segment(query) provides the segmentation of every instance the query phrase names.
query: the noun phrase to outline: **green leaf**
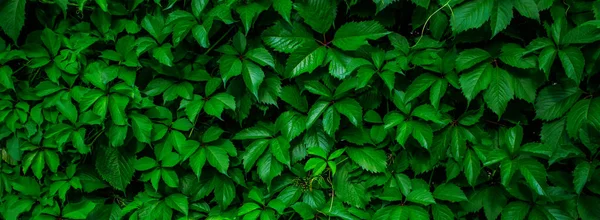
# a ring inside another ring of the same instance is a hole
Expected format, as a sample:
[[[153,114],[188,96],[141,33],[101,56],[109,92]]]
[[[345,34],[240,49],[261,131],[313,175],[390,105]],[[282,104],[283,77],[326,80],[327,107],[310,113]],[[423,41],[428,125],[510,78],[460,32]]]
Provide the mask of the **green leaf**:
[[[316,44],[311,32],[305,28],[302,24],[298,23],[294,23],[291,25],[287,25],[278,21],[275,25],[265,30],[262,34],[262,38],[266,45],[272,48],[276,51],[286,53],[292,53],[297,49],[304,46],[311,46]]]
[[[486,218],[491,219],[497,219],[498,215],[500,215],[507,202],[507,198],[504,195],[504,191],[499,187],[489,187],[481,194],[484,194],[483,205],[484,211]]]
[[[367,60],[360,58],[355,58],[347,56],[344,53],[331,48],[330,48],[327,53],[326,63],[329,63],[329,73],[333,76],[339,79],[343,79],[350,75],[354,70],[361,66],[371,64]]]
[[[433,131],[429,125],[421,122],[415,121],[410,121],[409,125],[412,129],[412,136],[418,141],[420,145],[426,149],[430,149],[432,147],[433,137]]]
[[[591,220],[597,218],[597,217],[600,213],[599,209],[600,201],[597,196],[583,195],[578,198],[577,206],[577,210],[580,218],[586,220]]]
[[[259,139],[271,137],[271,132],[266,128],[257,126],[255,127],[247,128],[237,133],[236,134],[233,138],[233,140],[240,140],[255,139]]]
[[[208,114],[215,117],[220,118],[222,113],[225,108],[228,108],[232,110],[235,110],[235,102],[234,97],[226,93],[219,93],[210,98],[204,105],[204,111]]]
[[[503,140],[507,147],[510,153],[514,153],[515,152],[520,148],[523,137],[523,128],[519,125],[517,125],[513,127],[504,132]]]
[[[12,69],[8,66],[2,66],[4,67],[0,67],[0,86],[1,84],[4,88],[2,89],[13,89],[14,91],[14,86],[12,78],[13,73]]]
[[[146,143],[150,143],[151,140],[152,122],[147,116],[137,113],[133,113],[128,116],[131,120],[131,124],[134,136],[138,139],[138,141]]]
[[[291,111],[288,111],[281,114],[277,119],[275,124],[276,124],[277,129],[281,131],[283,137],[289,141],[297,137],[305,130],[306,126],[306,117]]]
[[[159,164],[154,159],[147,157],[143,157],[137,160],[136,161],[134,167],[137,170],[141,171],[145,171],[153,168],[157,166]]]
[[[244,203],[238,210],[237,215],[240,216],[247,214],[255,210],[260,208],[260,206],[258,204],[251,202],[247,203]]]
[[[272,180],[276,177],[280,175],[283,170],[283,165],[279,162],[277,161],[275,157],[270,154],[263,154],[263,156],[258,160],[257,167],[257,171],[260,179],[269,186],[271,185]]]
[[[227,175],[227,171],[229,167],[229,158],[226,151],[222,148],[218,146],[210,146],[206,147],[206,157],[210,165],[214,167],[220,172]]]
[[[454,15],[451,20],[451,24],[453,32],[457,34],[464,31],[480,27],[489,19],[493,9],[494,1],[490,0],[474,0],[476,1],[471,1],[461,4],[460,6],[453,9]]]
[[[322,120],[323,124],[323,128],[325,132],[326,133],[330,136],[334,137],[335,136],[335,132],[339,129],[340,125],[340,114],[336,111],[334,106],[329,106],[325,111],[323,114],[323,118]]]
[[[522,15],[528,18],[534,19],[535,20],[539,20],[539,13],[537,5],[535,1],[533,0],[512,0],[515,9]]]
[[[476,48],[472,49],[470,49],[462,51],[458,56],[456,59],[456,63],[455,67],[458,72],[461,72],[470,68],[490,58],[491,56],[488,52],[482,49]]]
[[[578,83],[582,80],[585,61],[583,54],[579,48],[573,47],[567,47],[569,48],[562,49],[558,51],[558,55],[567,76],[571,79]]]
[[[261,12],[267,9],[260,4],[256,3],[249,3],[251,4],[243,5],[241,6],[236,8],[236,10],[240,16],[241,21],[244,27],[245,33],[246,31],[247,34],[255,20]]]
[[[305,23],[312,27],[312,29],[320,33],[324,33],[328,31],[333,24],[336,17],[337,11],[337,1],[321,0],[309,0],[304,2],[295,4],[295,8],[298,12],[299,16],[303,18]]]
[[[346,99],[341,100],[334,103],[334,106],[339,113],[345,116],[349,119],[352,124],[358,127],[361,126],[362,122],[362,108],[359,103],[355,100],[350,98],[346,98]]]
[[[448,183],[437,186],[433,193],[433,197],[440,200],[444,200],[448,201],[455,202],[467,201],[467,198],[463,191],[457,186],[451,183]]]
[[[406,91],[405,98],[405,103],[407,103],[418,97],[434,83],[435,81],[439,79],[435,76],[431,74],[426,73],[420,75],[416,78],[414,80],[408,87]]]
[[[113,123],[117,125],[127,125],[127,117],[125,111],[125,109],[129,102],[129,98],[118,94],[111,94],[109,97],[108,105],[108,109],[110,113]]]
[[[527,203],[520,201],[510,202],[507,206],[504,207],[502,211],[501,218],[503,220],[513,220],[511,219],[521,220],[525,219],[528,213],[529,213],[530,207]]]
[[[219,60],[219,68],[221,76],[223,80],[223,83],[225,83],[231,78],[240,75],[243,69],[242,61],[237,57],[229,55],[223,55]]]
[[[220,128],[216,126],[211,126],[206,130],[202,136],[202,142],[204,143],[208,143],[216,140],[219,139],[219,138],[224,131]]]
[[[592,43],[596,41],[600,40],[600,29],[597,28],[590,25],[581,25],[576,27],[575,27],[567,32],[561,39],[560,45],[576,44],[583,44]]]
[[[591,177],[593,174],[593,170],[591,164],[588,162],[582,161],[577,164],[573,173],[573,178],[574,176],[573,183],[575,188],[574,188],[576,193],[579,194],[582,192],[583,188],[587,182],[591,179]]]
[[[258,90],[260,86],[264,79],[265,75],[262,69],[257,65],[251,62],[245,61],[244,60],[243,65],[244,67],[242,73],[243,78],[246,85],[246,86],[255,97],[258,97]]]
[[[570,137],[575,138],[579,137],[578,133],[584,124],[588,123],[596,128],[600,128],[600,98],[595,98],[593,99],[585,99],[581,100],[574,105],[573,106],[567,115],[567,126],[566,128]]]
[[[481,170],[481,166],[479,160],[475,154],[472,150],[468,150],[465,156],[463,163],[463,170],[469,184],[469,185],[473,186],[477,183],[476,182]]]
[[[577,101],[581,93],[580,89],[574,85],[570,84],[566,84],[564,85],[561,84],[557,85],[551,85],[544,88],[540,91],[536,100],[535,105],[536,114],[536,118],[549,121],[560,117],[566,113]]]
[[[513,17],[513,5],[512,1],[494,1],[494,5],[490,19],[490,23],[492,32],[492,37],[496,36],[497,34],[506,29]]]
[[[146,15],[142,21],[141,26],[159,43],[157,44],[162,44],[162,43],[171,32],[172,30],[172,26],[165,24],[165,20],[162,16],[158,16]],[[168,45],[170,44],[166,44],[164,45]]]
[[[347,23],[341,26],[336,32],[332,43],[343,50],[357,50],[361,46],[368,45],[368,40],[376,40],[389,34],[389,32],[382,25],[375,21],[365,21],[361,22],[353,22]]]
[[[25,18],[25,12],[26,0],[9,0],[0,5],[0,15],[1,13],[3,18],[0,22],[0,26],[4,32],[8,36],[16,43],[21,31],[22,27],[24,26]]]
[[[83,201],[76,203],[72,203],[66,204],[61,213],[63,218],[76,219],[86,219],[86,218],[91,211],[95,208],[96,204],[91,201],[87,200],[83,200]]]
[[[383,172],[385,171],[387,166],[386,163],[386,156],[384,151],[369,147],[365,147],[357,148],[352,147],[345,150],[349,157],[363,169],[374,173]]]
[[[280,136],[280,137],[272,139],[271,138],[270,145],[269,143],[271,152],[276,159],[280,162],[289,166],[290,164],[290,151],[289,153],[290,146],[289,142],[287,140]]]
[[[307,112],[308,110],[308,103],[305,95],[303,97],[297,87],[292,85],[288,85],[288,86],[283,87],[281,92],[280,97],[283,101],[289,104],[293,107],[302,112]]]
[[[201,14],[205,8],[209,1],[210,0],[193,0],[191,1],[192,11],[193,13],[196,18],[198,18],[202,15]]]
[[[377,210],[373,216],[373,219],[392,220],[408,220],[409,216],[409,210],[402,206],[397,206],[389,205]]]
[[[420,204],[427,206],[432,204],[436,204],[435,200],[431,192],[430,192],[426,189],[418,189],[413,191],[407,195],[407,201],[408,201]]]
[[[186,196],[182,194],[172,194],[165,198],[166,205],[182,213],[187,216],[188,214],[188,200]]]
[[[488,64],[483,64],[477,67],[470,72],[469,73],[461,74],[460,78],[460,82],[461,88],[467,100],[471,101],[476,97],[478,93],[487,88],[491,82],[493,73],[494,73],[493,68],[491,64],[487,63]]]
[[[243,161],[244,171],[249,172],[256,162],[264,152],[269,144],[270,142],[269,140],[261,139],[262,140],[257,140],[251,143],[247,148],[242,157]]]
[[[524,176],[526,181],[531,189],[539,195],[546,195],[546,190],[544,189],[546,184],[546,170],[544,166],[536,160],[529,158],[521,159],[518,163],[519,167],[518,168],[523,176]]]
[[[102,177],[105,180],[112,186],[116,189],[125,192],[125,189],[132,179],[135,172],[134,166],[135,164],[135,158],[130,152],[126,152],[122,149],[113,148],[113,147],[104,146],[96,148],[97,150],[95,167],[98,172]]]
[[[450,219],[454,219],[454,214],[450,208],[449,208],[445,205],[440,204],[436,204],[432,206],[432,211],[433,219],[436,220]]]
[[[311,207],[307,204],[303,202],[297,202],[291,206],[293,210],[297,213],[304,219],[309,219],[314,218],[315,214],[315,212],[312,207]]]
[[[290,17],[292,10],[292,6],[293,2],[290,0],[274,0],[273,3],[273,9],[279,13],[283,18],[283,19],[289,23],[290,23]]]
[[[255,62],[262,66],[263,66],[267,65],[271,67],[275,67],[275,63],[274,59],[270,53],[264,48],[255,48],[246,52],[244,55],[245,56]]]
[[[316,45],[310,46],[303,46],[297,49],[291,54],[287,60],[286,65],[286,75],[292,78],[298,76],[303,73],[311,73],[318,67],[322,65],[325,59],[327,51],[325,47]]]
[[[172,46],[168,43],[153,49],[152,52],[152,56],[162,64],[163,64],[170,67],[174,65],[173,64],[174,57],[171,51]]]
[[[511,160],[503,160],[500,166],[501,175],[501,179],[502,185],[507,186],[510,182],[513,176],[517,169],[517,164]]]
[[[542,70],[545,74],[547,79],[549,78],[550,70],[555,59],[557,54],[557,50],[553,47],[547,47],[541,51],[539,57],[538,56],[539,69]]]

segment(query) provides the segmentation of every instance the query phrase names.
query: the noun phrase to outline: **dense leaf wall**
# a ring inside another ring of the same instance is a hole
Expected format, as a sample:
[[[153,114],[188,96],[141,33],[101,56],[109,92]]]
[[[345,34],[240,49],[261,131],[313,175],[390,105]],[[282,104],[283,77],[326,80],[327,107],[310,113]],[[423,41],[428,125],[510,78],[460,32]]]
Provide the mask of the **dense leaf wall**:
[[[600,176],[598,155],[600,144],[599,52],[600,47],[600,2],[589,0],[129,0],[5,0],[0,5],[0,148],[2,155],[0,178],[0,213],[3,219],[398,219],[600,219]]]

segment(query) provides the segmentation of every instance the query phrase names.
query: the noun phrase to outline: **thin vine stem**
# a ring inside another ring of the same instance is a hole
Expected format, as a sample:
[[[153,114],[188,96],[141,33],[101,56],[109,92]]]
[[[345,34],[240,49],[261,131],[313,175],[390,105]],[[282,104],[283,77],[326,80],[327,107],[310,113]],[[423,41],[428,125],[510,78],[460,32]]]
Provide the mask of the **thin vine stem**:
[[[424,32],[427,25],[432,17],[444,8],[447,7],[450,9],[451,13],[451,17],[454,17],[454,14],[452,9],[449,5],[449,3],[453,0],[449,0],[443,5],[431,14],[426,20],[421,30],[420,36],[415,44],[412,46],[410,47],[412,48],[418,45],[423,37],[424,36]]]

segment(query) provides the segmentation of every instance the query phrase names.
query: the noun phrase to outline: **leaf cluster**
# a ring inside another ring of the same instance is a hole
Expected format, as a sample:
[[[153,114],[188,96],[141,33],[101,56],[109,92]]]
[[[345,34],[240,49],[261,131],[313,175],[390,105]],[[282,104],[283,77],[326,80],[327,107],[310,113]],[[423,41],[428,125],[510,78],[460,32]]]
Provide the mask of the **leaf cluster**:
[[[5,0],[0,2],[0,212],[1,219],[340,219],[439,220],[460,219],[598,219],[600,215],[600,64],[600,2],[584,0],[129,0]]]

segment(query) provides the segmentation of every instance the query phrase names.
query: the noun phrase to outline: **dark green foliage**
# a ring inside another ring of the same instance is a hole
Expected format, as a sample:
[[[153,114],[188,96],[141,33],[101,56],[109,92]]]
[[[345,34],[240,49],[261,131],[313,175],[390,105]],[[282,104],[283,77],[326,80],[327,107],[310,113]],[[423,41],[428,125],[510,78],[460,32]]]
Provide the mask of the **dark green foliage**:
[[[600,1],[586,0],[161,0],[5,0],[0,3],[0,213],[1,219],[334,219],[414,220],[479,219],[600,219],[600,171],[599,167],[600,125]]]

